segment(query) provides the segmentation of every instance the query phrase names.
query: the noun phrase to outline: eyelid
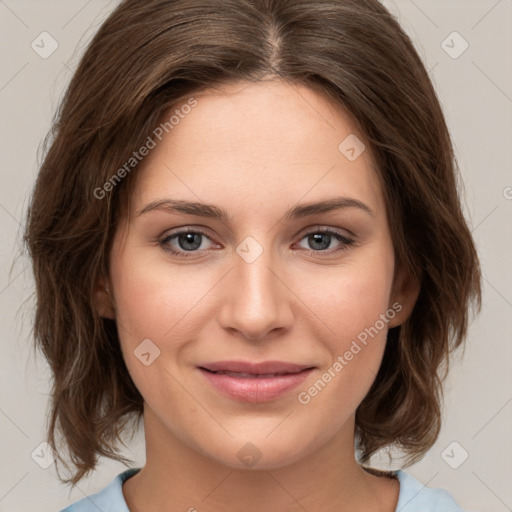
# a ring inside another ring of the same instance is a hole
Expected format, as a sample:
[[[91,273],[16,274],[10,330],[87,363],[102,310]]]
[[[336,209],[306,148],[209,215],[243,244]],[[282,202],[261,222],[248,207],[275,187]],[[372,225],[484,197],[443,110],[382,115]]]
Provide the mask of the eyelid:
[[[294,240],[298,239],[296,243],[300,243],[306,237],[310,235],[320,233],[327,234],[335,238],[341,244],[339,248],[324,250],[316,250],[302,248],[301,251],[314,256],[326,257],[338,254],[346,250],[357,243],[357,238],[351,234],[347,235],[341,232],[341,228],[335,228],[327,226],[315,225],[304,229],[294,236]],[[156,241],[162,248],[165,251],[179,258],[185,258],[192,257],[199,255],[210,249],[205,249],[201,251],[193,251],[175,250],[168,247],[167,242],[171,239],[185,233],[190,233],[199,234],[208,239],[214,244],[221,245],[213,239],[203,227],[197,227],[189,225],[176,228],[166,232],[159,237]]]
[[[319,255],[322,257],[328,257],[340,253],[357,244],[357,240],[356,237],[345,235],[336,228],[324,227],[314,227],[298,236],[299,244],[301,240],[310,235],[318,233],[327,234],[330,236],[335,238],[341,245],[340,247],[333,249],[316,251],[309,249],[304,249],[302,250],[311,255]]]
[[[170,248],[167,244],[170,239],[178,236],[184,233],[190,233],[199,234],[208,239],[215,245],[219,245],[208,233],[203,227],[183,226],[165,232],[156,239],[156,243],[166,252],[177,258],[185,259],[199,255],[209,250],[195,251],[189,251],[177,250]]]
[[[167,231],[157,238],[158,241],[164,241],[178,235],[186,233],[190,233],[199,234],[208,239],[213,243],[219,245],[208,232],[208,231],[201,227],[187,226],[183,226],[185,227],[176,228]]]
[[[345,228],[336,227],[327,225],[318,224],[314,224],[314,225],[304,228],[297,233],[294,237],[303,236],[317,231],[326,232],[332,232],[338,234],[347,238],[352,238],[354,239],[358,237],[351,231]]]

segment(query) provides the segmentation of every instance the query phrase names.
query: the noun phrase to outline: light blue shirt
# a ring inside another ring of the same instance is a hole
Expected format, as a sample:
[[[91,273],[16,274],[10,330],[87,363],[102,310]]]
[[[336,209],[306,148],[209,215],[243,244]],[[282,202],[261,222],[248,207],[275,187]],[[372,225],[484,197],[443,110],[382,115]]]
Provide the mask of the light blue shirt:
[[[464,512],[455,502],[447,491],[440,489],[431,489],[426,487],[413,477],[399,469],[393,473],[398,477],[400,485],[399,498],[395,512]],[[121,473],[106,487],[97,493],[81,499],[59,512],[130,512],[124,499],[122,488],[123,483],[142,468],[131,468]]]

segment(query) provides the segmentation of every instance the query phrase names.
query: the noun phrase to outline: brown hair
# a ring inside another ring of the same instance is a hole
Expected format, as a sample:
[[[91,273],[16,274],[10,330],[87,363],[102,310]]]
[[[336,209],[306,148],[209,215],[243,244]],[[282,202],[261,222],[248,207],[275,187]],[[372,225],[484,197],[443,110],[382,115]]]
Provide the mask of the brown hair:
[[[98,454],[127,463],[116,450],[128,420],[142,417],[143,401],[128,372],[122,356],[115,321],[100,318],[95,307],[95,285],[100,275],[108,275],[108,254],[127,188],[135,173],[129,173],[98,199],[98,193],[161,122],[163,113],[196,92],[235,82],[256,82],[270,77],[311,87],[345,107],[356,118],[371,149],[384,190],[397,263],[421,281],[421,289],[413,311],[405,324],[390,330],[382,364],[373,386],[356,413],[356,435],[362,464],[379,449],[393,444],[403,450],[409,463],[418,460],[434,443],[440,430],[441,385],[451,350],[465,341],[470,305],[481,307],[480,268],[475,247],[460,206],[458,169],[444,116],[429,76],[410,40],[394,17],[376,0],[123,0],[99,29],[82,58],[63,99],[44,145],[45,153],[28,211],[25,239],[33,263],[37,299],[34,328],[35,347],[39,347],[49,363],[54,377],[47,435],[48,442],[55,447],[56,433],[61,433],[76,470],[68,480],[74,485],[96,466]]]

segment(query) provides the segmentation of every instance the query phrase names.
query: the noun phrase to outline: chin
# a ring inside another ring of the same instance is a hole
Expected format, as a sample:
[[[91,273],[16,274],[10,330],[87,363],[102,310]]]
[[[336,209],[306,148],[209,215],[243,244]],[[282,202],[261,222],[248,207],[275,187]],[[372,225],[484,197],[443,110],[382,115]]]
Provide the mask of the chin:
[[[277,436],[272,440],[260,434],[254,436],[251,441],[250,436],[244,436],[244,439],[231,439],[221,447],[217,444],[212,442],[209,446],[215,446],[221,449],[214,452],[205,449],[202,454],[232,469],[254,471],[279,469],[294,463],[305,457],[316,450],[317,446],[304,446],[304,440],[303,436],[298,435],[296,439],[290,436]]]

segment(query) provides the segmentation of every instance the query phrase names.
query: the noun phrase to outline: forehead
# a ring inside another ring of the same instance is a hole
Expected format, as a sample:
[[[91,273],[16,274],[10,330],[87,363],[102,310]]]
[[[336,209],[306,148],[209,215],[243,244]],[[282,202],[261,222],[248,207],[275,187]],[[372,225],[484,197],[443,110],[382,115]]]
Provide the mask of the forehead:
[[[185,199],[202,200],[227,206],[237,197],[252,202],[255,208],[284,202],[291,203],[304,199],[310,201],[329,195],[350,195],[373,204],[376,209],[384,205],[380,185],[368,144],[356,121],[345,108],[306,86],[290,84],[278,81],[260,83],[242,83],[232,84],[190,95],[196,102],[194,107],[180,110],[180,103],[164,114],[163,123],[179,110],[179,119],[156,145],[138,167],[133,200],[136,206],[170,195]]]

